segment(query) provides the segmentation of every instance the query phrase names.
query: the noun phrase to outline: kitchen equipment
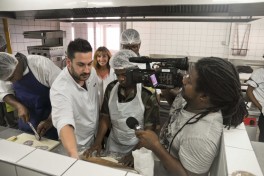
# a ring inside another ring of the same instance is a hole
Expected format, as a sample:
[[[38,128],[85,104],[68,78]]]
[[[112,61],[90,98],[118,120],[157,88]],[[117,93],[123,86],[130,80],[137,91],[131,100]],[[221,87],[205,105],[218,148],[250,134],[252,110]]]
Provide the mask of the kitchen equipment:
[[[44,46],[38,45],[40,46],[29,46],[27,47],[28,51],[29,54],[32,55],[40,55],[50,58],[56,56],[63,56],[64,53],[63,46]]]
[[[64,68],[66,65],[66,57],[64,56],[52,56],[54,57],[50,57],[51,61],[60,68]]]
[[[30,46],[27,47],[28,53],[31,55],[41,55],[51,59],[58,67],[63,68],[63,60],[65,56],[64,55],[66,48],[66,44],[64,39],[66,36],[66,32],[61,30],[42,30],[38,31],[25,31],[23,34],[25,39],[26,38],[37,39],[41,39],[42,43],[42,45]]]
[[[28,123],[30,127],[34,133],[35,137],[39,142],[41,138],[40,136],[35,129],[31,123],[32,122],[28,122]]]

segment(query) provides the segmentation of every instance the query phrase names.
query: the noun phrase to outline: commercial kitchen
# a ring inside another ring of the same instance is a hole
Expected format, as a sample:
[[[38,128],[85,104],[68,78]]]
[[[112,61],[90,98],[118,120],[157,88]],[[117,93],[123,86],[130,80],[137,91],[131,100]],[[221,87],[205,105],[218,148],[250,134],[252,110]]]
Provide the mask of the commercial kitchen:
[[[248,116],[244,118],[243,122],[235,128],[224,128],[217,153],[207,174],[214,176],[221,176],[250,175],[263,176],[264,170],[264,143],[259,141],[259,130],[258,123],[261,113],[247,96],[248,81],[254,71],[264,67],[264,1],[256,0],[203,0],[199,1],[189,0],[154,0],[150,1],[104,0],[99,1],[89,0],[52,0],[40,1],[26,0],[22,1],[16,0],[0,0],[0,33],[5,43],[6,48],[5,52],[15,55],[20,53],[26,56],[31,55],[37,55],[49,58],[59,69],[67,69],[67,48],[70,42],[80,38],[88,41],[92,48],[93,56],[97,48],[101,46],[107,47],[113,56],[122,49],[121,34],[127,29],[135,29],[139,33],[141,41],[139,51],[141,56],[146,56],[153,59],[159,59],[188,58],[190,69],[202,58],[211,56],[220,58],[231,63],[237,68],[242,94],[247,106]],[[157,167],[161,164],[157,158],[153,158],[153,168],[149,175],[136,169],[122,166],[117,164],[109,165],[91,160],[69,157],[60,139],[56,140],[48,139],[44,137],[40,140],[36,140],[33,131],[29,134],[21,130],[12,128],[8,123],[0,127],[0,176],[76,176],[93,175],[108,176],[157,175]],[[159,120],[162,126],[169,118],[169,111],[170,107],[161,93],[160,97]],[[78,145],[77,149],[80,155],[88,148],[84,145]],[[116,154],[108,154],[104,159],[117,158]],[[28,146],[25,142],[30,140],[35,141],[33,145]],[[10,111],[18,117],[16,109]]]

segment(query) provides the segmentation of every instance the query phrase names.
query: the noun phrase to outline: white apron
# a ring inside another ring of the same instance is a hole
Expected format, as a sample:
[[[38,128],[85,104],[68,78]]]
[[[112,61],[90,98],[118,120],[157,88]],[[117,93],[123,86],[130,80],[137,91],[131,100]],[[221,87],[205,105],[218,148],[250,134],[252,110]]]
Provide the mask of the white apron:
[[[118,100],[118,92],[119,82],[117,82],[115,86],[113,88],[110,94],[109,103],[108,101],[109,110],[112,126],[112,127],[107,143],[106,150],[109,151],[113,152],[124,153],[124,154],[130,152],[138,142],[138,138],[135,135],[135,131],[131,129],[126,125],[126,121],[128,117],[132,117],[136,118],[141,126],[143,127],[144,123],[144,114],[145,108],[143,104],[141,96],[142,86],[141,84],[137,84],[137,93],[135,97],[132,101],[124,103],[119,103]]]

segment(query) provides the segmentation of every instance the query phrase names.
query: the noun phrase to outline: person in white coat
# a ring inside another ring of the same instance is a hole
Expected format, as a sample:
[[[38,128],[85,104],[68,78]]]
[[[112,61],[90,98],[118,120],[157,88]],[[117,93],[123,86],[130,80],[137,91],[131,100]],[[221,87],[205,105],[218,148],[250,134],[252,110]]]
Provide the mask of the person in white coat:
[[[259,142],[264,142],[264,115],[263,117],[264,111],[264,72],[264,68],[260,68],[260,69],[255,70],[252,74],[250,78],[247,82],[248,85],[247,94],[248,97],[252,102],[259,110],[261,114],[260,115],[258,120],[258,124],[260,132],[259,137]]]
[[[3,102],[0,102],[0,126],[7,126],[8,124],[8,127],[17,129],[18,127],[17,117],[13,107],[10,106],[10,105]],[[0,35],[0,52],[6,52],[7,45],[6,41],[2,35]]]
[[[108,84],[113,81],[116,80],[116,76],[114,72],[114,69],[110,67],[109,63],[111,56],[111,54],[109,50],[105,47],[100,47],[95,51],[93,63],[93,67],[95,68],[97,74],[98,80],[99,95],[100,107],[102,106],[103,101],[104,93]]]
[[[127,49],[133,51],[135,54],[136,52],[137,57],[140,57],[140,53],[139,52],[141,45],[141,40],[140,35],[138,31],[134,29],[126,29],[121,33],[120,40],[120,44],[122,48],[123,49]],[[151,63],[137,63],[137,66],[141,69],[151,69],[150,64]]]
[[[141,126],[145,129],[155,130],[156,126],[159,122],[159,108],[154,94],[139,83],[129,81],[125,71],[139,68],[128,60],[131,57],[136,57],[135,53],[129,50],[121,50],[114,55],[110,60],[110,65],[115,71],[118,80],[111,82],[106,89],[103,104],[101,111],[98,133],[94,145],[84,153],[86,156],[90,156],[96,149],[98,154],[100,154],[103,139],[108,129],[111,129],[106,146],[106,152],[116,152],[125,156],[120,162],[126,165],[133,166],[133,159],[131,154],[132,150],[138,148],[138,140],[135,135],[133,130],[127,126],[126,121],[128,117],[132,117],[136,118]]]
[[[20,53],[18,53],[14,56],[10,54],[4,52],[0,54],[0,100],[5,102],[9,104],[15,108],[18,112],[18,118],[19,116],[18,125],[20,130],[28,132],[33,133],[32,129],[30,127],[26,122],[31,122],[34,127],[37,128],[37,132],[42,136],[44,135],[49,138],[54,139],[58,139],[58,136],[56,130],[53,126],[51,120],[51,107],[49,95],[50,93],[50,88],[53,83],[55,79],[59,74],[61,70],[49,59],[45,57],[37,55],[31,55],[27,56],[27,57]]]
[[[89,42],[83,39],[76,39],[70,42],[67,49],[67,67],[64,68],[52,85],[50,95],[52,107],[52,118],[54,126],[56,127],[61,141],[69,156],[75,158],[79,158],[77,147],[80,145],[88,147],[93,143],[97,128],[99,112],[98,89],[98,85],[96,73],[92,65],[93,61],[92,54],[92,48]]]

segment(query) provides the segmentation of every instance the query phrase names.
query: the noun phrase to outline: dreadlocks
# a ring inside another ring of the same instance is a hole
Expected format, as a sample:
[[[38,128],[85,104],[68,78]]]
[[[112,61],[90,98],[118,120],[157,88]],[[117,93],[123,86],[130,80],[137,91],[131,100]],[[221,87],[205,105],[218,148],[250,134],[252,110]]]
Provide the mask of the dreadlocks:
[[[223,124],[229,127],[238,125],[242,122],[244,117],[248,115],[245,102],[242,96],[241,90],[241,86],[238,74],[234,66],[229,62],[223,59],[214,57],[204,58],[199,60],[195,65],[195,69],[197,70],[198,75],[196,91],[200,92],[204,92],[205,94],[209,96],[210,101],[214,107],[209,111],[216,111],[221,110],[223,117]]]

